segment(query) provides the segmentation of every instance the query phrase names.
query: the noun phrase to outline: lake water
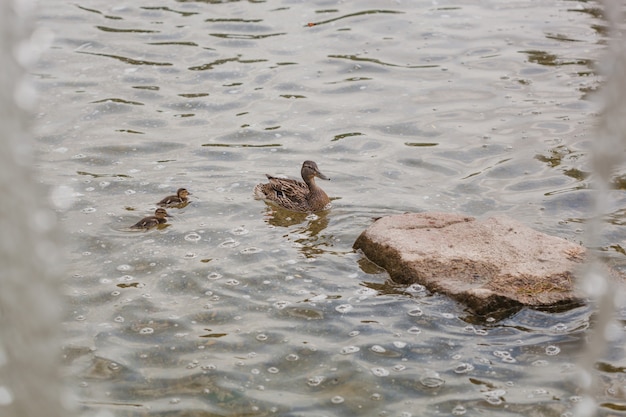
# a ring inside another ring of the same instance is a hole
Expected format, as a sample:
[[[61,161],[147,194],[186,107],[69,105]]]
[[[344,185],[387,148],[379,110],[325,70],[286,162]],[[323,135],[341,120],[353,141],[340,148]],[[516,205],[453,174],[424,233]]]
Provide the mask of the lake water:
[[[570,416],[581,397],[576,364],[594,317],[588,306],[562,311],[522,310],[503,319],[475,317],[461,305],[417,286],[403,287],[389,282],[387,275],[352,249],[353,242],[375,217],[409,211],[449,211],[481,217],[505,213],[538,230],[585,244],[584,224],[590,213],[590,151],[599,105],[592,99],[601,82],[595,67],[607,40],[599,5],[592,1],[294,1],[137,1],[113,4],[103,0],[70,2],[51,0],[39,3],[37,24],[40,36],[55,35],[33,74],[41,102],[35,121],[37,155],[43,183],[48,184],[66,236],[68,265],[63,367],[85,413],[101,416],[355,416],[424,416],[447,415],[520,416]],[[316,216],[297,216],[253,199],[252,190],[268,173],[297,177],[303,160],[313,159],[332,181],[319,183],[333,199],[333,209]],[[597,398],[602,415],[626,415],[623,336],[597,364]],[[626,198],[623,179],[617,175],[601,246],[609,262],[624,269]],[[172,210],[168,228],[132,233],[126,228],[154,211],[155,203],[181,186],[191,190],[191,204]],[[617,312],[623,325],[626,310]]]

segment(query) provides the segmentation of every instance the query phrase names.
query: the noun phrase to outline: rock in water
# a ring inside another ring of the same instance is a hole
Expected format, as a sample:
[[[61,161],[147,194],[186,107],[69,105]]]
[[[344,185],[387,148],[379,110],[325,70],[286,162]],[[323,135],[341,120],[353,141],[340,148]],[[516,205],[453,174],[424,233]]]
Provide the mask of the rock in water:
[[[486,315],[526,306],[535,307],[551,307],[582,303],[583,296],[575,287],[574,274],[582,264],[586,248],[572,242],[536,231],[506,216],[493,217],[483,221],[467,216],[444,213],[408,213],[380,218],[361,234],[354,244],[354,249],[360,249],[372,261],[386,270],[393,281],[403,284],[420,283],[431,291],[445,294],[465,304],[477,314]]]

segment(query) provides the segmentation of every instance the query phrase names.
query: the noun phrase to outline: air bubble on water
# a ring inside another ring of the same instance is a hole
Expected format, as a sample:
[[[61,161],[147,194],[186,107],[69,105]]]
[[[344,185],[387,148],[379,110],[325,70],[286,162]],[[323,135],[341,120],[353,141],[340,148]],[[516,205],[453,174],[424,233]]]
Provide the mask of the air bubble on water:
[[[455,367],[454,372],[458,374],[463,374],[468,373],[474,370],[474,366],[472,364],[466,363],[460,363]]]
[[[350,332],[347,334],[351,337],[354,337],[359,335],[361,331],[355,330]]]
[[[210,280],[217,280],[221,278],[222,278],[223,275],[216,272],[212,272],[208,274],[207,277]]]
[[[309,378],[308,377],[307,384],[308,385],[312,387],[317,386],[319,386],[325,379],[325,377],[320,375],[316,375]]]
[[[75,318],[76,321],[82,321],[86,320],[86,317],[83,315],[77,315]]]
[[[120,316],[118,316],[114,318],[114,321],[119,323],[123,323],[125,321],[124,317]]]
[[[361,296],[364,298],[377,295],[379,293],[375,290],[370,288],[364,287],[362,288],[360,288],[356,291],[355,292],[356,294]]]
[[[387,350],[383,347],[379,345],[372,345],[370,348],[370,350],[376,353],[385,353],[386,351]]]
[[[531,363],[532,366],[539,367],[547,366],[549,363],[548,361],[544,360],[536,360]]]
[[[240,251],[241,254],[254,254],[258,253],[262,251],[262,249],[255,247],[247,247],[249,248],[245,248]]]
[[[127,264],[122,264],[120,265],[119,265],[115,268],[119,271],[129,271],[133,270],[133,267]]]
[[[196,253],[190,252],[186,252],[184,256],[185,259],[193,259],[197,257],[198,255]]]
[[[262,333],[256,336],[256,340],[261,341],[266,341],[268,338],[268,336]]]
[[[230,279],[226,281],[225,284],[231,286],[235,286],[240,285],[240,282],[238,280],[234,279]]]
[[[228,238],[218,245],[219,247],[224,248],[234,248],[240,245],[240,242],[237,241],[231,238]]]
[[[425,293],[426,291],[426,287],[420,284],[415,283],[408,286],[405,291],[409,293],[416,294],[421,293]]]
[[[397,364],[392,367],[392,368],[394,371],[399,372],[406,370],[406,366],[401,364]]]
[[[124,275],[118,278],[117,279],[118,282],[130,282],[134,280],[134,277],[130,275]]]
[[[551,329],[555,332],[562,333],[566,331],[567,331],[568,327],[566,324],[562,323],[558,323],[551,327]]]
[[[206,364],[201,366],[201,369],[205,371],[212,371],[217,369],[217,366],[214,364]]]
[[[244,235],[249,233],[249,230],[245,228],[242,226],[235,228],[230,231],[233,235]]]
[[[145,335],[154,333],[154,329],[149,327],[145,327],[145,328],[140,329],[139,333]]]
[[[379,393],[371,393],[373,394],[369,397],[373,400],[375,401],[379,401],[384,397]]]
[[[198,233],[193,232],[188,234],[183,238],[187,241],[194,242],[200,241],[201,237]]]
[[[286,359],[288,361],[297,361],[299,358],[300,357],[296,354],[291,353],[293,354],[287,354]]]
[[[249,371],[254,375],[258,375],[260,374],[260,370],[256,368],[254,368]]]
[[[452,409],[451,414],[455,416],[461,416],[465,414],[466,414],[467,410],[464,406],[460,405],[457,405]]]
[[[411,334],[417,335],[421,333],[421,329],[415,326],[413,326],[406,331]]]
[[[360,349],[358,346],[346,346],[342,348],[341,347],[340,353],[344,355],[352,354],[357,352],[361,350]]]
[[[347,313],[353,309],[353,306],[349,304],[343,304],[335,307],[335,310],[343,314],[343,313]]]
[[[179,404],[181,402],[180,398],[171,398],[169,401],[170,404]]]
[[[136,194],[136,191],[131,189],[129,189],[125,191],[126,196],[127,195],[131,195]]]
[[[93,213],[97,211],[96,208],[92,207],[88,207],[81,209],[81,212],[87,214]]]
[[[291,304],[291,302],[284,300],[278,300],[280,301],[276,301],[273,305],[275,309],[281,310],[285,308]]]
[[[394,348],[395,347],[401,349],[405,348],[407,345],[407,343],[402,341],[393,341]]]
[[[447,319],[451,319],[455,318],[455,315],[451,313],[442,313],[442,316]]]
[[[553,356],[557,355],[560,353],[561,349],[557,346],[553,345],[550,345],[546,347],[545,350],[546,355]]]
[[[318,218],[320,217],[313,213],[312,213],[308,215],[304,218],[308,221],[314,221],[320,219]]]
[[[483,329],[474,329],[474,334],[479,335],[485,336],[489,334],[488,333],[487,330]]]
[[[424,386],[428,388],[436,388],[440,387],[445,384],[445,380],[439,376],[441,375],[434,371],[426,371],[424,375],[419,378],[419,382]]]
[[[122,293],[120,291],[116,290],[115,290],[111,292],[111,295],[114,296],[118,296]]]
[[[387,369],[380,367],[376,367],[371,369],[372,374],[379,377],[385,377],[389,375],[390,373]]]
[[[267,369],[268,373],[275,374],[279,373],[279,369],[275,367],[271,367]]]
[[[344,402],[345,401],[343,397],[339,396],[335,396],[331,398],[331,403],[336,404],[340,404]]]
[[[414,317],[418,317],[423,315],[423,311],[418,307],[411,310],[407,313],[408,315]]]
[[[493,352],[493,355],[499,358],[504,362],[509,363],[515,363],[516,361],[511,355],[508,351],[502,351],[498,350]]]

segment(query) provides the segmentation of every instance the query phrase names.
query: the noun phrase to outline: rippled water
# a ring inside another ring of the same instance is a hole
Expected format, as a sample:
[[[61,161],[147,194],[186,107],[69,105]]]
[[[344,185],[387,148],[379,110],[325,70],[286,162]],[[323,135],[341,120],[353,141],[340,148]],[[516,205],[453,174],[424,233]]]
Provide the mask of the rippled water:
[[[597,105],[589,97],[601,84],[593,65],[603,52],[605,26],[596,3],[586,1],[514,2],[330,1],[135,1],[118,5],[99,0],[72,3],[53,0],[40,4],[39,35],[56,34],[34,74],[42,102],[35,122],[42,181],[53,186],[52,198],[67,234],[68,259],[65,369],[84,409],[120,416],[296,415],[569,415],[580,398],[575,365],[593,316],[587,306],[560,312],[524,310],[501,320],[471,316],[462,306],[418,286],[402,287],[389,282],[385,273],[353,251],[352,243],[374,217],[408,211],[453,211],[478,216],[505,213],[547,233],[584,243],[583,224],[589,213],[589,151]],[[253,199],[252,189],[267,173],[297,176],[304,159],[313,159],[332,181],[321,184],[333,200],[333,209],[317,216],[293,215]],[[598,362],[598,400],[607,416],[624,413],[622,350],[618,340],[606,359]],[[619,267],[624,264],[624,185],[618,172],[603,245],[607,258]],[[189,206],[172,210],[167,228],[133,233],[126,228],[154,211],[155,203],[181,186],[193,192]]]

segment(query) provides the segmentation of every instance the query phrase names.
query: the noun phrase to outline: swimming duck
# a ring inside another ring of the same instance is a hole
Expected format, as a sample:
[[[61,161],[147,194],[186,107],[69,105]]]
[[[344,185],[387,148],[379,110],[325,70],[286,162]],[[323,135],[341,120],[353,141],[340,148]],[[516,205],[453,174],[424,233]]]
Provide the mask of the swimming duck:
[[[292,179],[277,178],[266,174],[269,182],[256,185],[254,189],[254,194],[256,198],[270,201],[282,207],[293,211],[302,212],[315,212],[323,210],[330,207],[330,199],[322,189],[316,185],[314,178],[316,177],[326,180],[331,180],[321,173],[316,163],[312,161],[304,161],[301,170],[301,175],[304,182]]]
[[[180,206],[187,203],[188,199],[187,196],[191,194],[187,189],[183,188],[179,188],[176,195],[167,196],[160,201],[157,205],[163,207],[173,207]]]
[[[157,208],[153,216],[149,216],[144,218],[129,228],[134,229],[146,229],[146,230],[159,225],[159,224],[163,224],[167,222],[166,217],[170,217],[164,208]]]

